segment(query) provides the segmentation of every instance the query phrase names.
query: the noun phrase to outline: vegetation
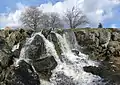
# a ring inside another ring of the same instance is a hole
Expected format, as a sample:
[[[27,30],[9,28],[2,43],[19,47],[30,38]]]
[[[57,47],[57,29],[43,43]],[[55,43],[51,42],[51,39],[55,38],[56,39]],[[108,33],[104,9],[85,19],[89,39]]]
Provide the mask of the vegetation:
[[[25,28],[30,28],[35,30],[36,31],[40,31],[42,29],[48,29],[52,28],[53,29],[58,28],[62,28],[63,26],[62,21],[59,16],[59,14],[53,12],[49,13],[43,13],[42,11],[35,7],[30,7],[26,9],[25,12],[24,11],[21,15],[21,19],[20,19],[22,23]]]
[[[65,20],[69,26],[71,28],[75,28],[81,25],[87,24],[88,22],[88,20],[85,14],[83,14],[81,10],[79,8],[75,7],[71,8],[73,9],[68,9],[65,14]]]
[[[54,12],[44,13],[39,9],[36,7],[29,7],[21,14],[21,18],[20,19],[24,28],[28,28],[33,29],[36,31],[40,31],[42,29],[52,29],[54,30],[56,28],[65,28],[63,27],[67,25],[71,28],[76,28],[81,25],[84,25],[88,23],[88,20],[85,14],[83,14],[81,10],[76,7],[73,7],[73,8],[66,11],[65,14],[64,19],[60,18],[60,15],[59,14]]]

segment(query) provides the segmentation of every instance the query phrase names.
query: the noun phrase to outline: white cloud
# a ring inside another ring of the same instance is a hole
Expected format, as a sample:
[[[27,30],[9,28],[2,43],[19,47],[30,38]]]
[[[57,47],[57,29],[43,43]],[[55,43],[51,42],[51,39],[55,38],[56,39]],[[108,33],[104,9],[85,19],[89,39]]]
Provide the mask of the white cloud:
[[[18,3],[16,4],[17,10],[16,11],[8,13],[4,13],[0,14],[0,24],[1,22],[0,27],[7,27],[5,26],[14,27],[19,27],[21,24],[19,20],[20,16],[22,12],[26,6],[22,5],[24,4]]]
[[[112,28],[117,28],[116,24],[112,24],[111,27]]]
[[[64,14],[65,10],[70,8],[76,5],[80,8],[81,8],[81,9],[88,17],[91,22],[91,24],[90,22],[91,26],[96,27],[100,21],[101,22],[104,23],[104,21],[106,21],[108,19],[114,19],[115,16],[116,18],[116,14],[114,14],[114,10],[113,9],[119,4],[120,4],[118,0],[73,0],[75,1],[71,0],[66,0],[63,2],[59,2],[55,4],[54,5],[50,3],[44,4],[41,5],[40,8],[41,9],[45,12],[52,12],[50,11],[55,12],[57,12],[61,14],[62,15]]]
[[[55,4],[50,3],[50,2],[45,4],[41,4],[38,8],[43,10],[43,12],[58,12],[61,16],[64,15],[65,10],[70,8],[76,5],[80,8],[81,8],[83,12],[87,15],[91,22],[91,26],[92,26],[96,27],[98,24],[100,22],[105,23],[103,22],[108,20],[106,19],[114,19],[115,16],[116,18],[116,14],[115,14],[113,9],[119,4],[120,4],[118,1],[119,0],[65,0],[62,2],[58,2]],[[20,24],[19,18],[21,13],[24,9],[26,6],[20,3],[17,3],[16,6],[17,6],[17,10],[14,12],[12,12],[8,14],[7,15],[3,13],[2,15],[1,13],[0,20],[1,18],[0,23],[2,23],[2,26],[19,26]]]

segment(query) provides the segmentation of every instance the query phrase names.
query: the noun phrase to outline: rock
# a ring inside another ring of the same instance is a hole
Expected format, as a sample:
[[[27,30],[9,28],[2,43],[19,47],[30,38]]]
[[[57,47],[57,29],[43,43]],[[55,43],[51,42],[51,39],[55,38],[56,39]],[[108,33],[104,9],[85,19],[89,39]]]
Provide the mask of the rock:
[[[32,67],[27,63],[23,60],[19,62],[19,67],[14,67],[14,69],[11,69],[7,75],[6,80],[7,85],[40,85],[40,81],[38,76],[35,72],[34,74]]]
[[[12,58],[13,60],[13,55],[11,50],[5,40],[6,39],[4,39],[0,37],[0,61],[2,68],[6,68],[6,67],[11,65],[13,63]]]
[[[25,52],[25,56],[30,59],[35,60],[40,58],[46,54],[46,52],[45,43],[43,39],[40,35],[36,35],[30,44],[31,45],[26,46],[28,45],[25,46],[26,51]]]
[[[25,32],[17,31],[12,32],[6,39],[7,44],[8,42],[9,47],[11,47],[11,50],[13,46],[20,42],[25,41],[26,37],[26,36]]]
[[[53,56],[48,56],[46,52],[47,50],[45,44],[45,42],[42,36],[38,35],[35,35],[34,38],[32,38],[31,42],[25,45],[23,50],[24,50],[24,54],[26,54],[22,56],[29,58],[27,59],[30,59],[30,62],[38,73],[39,73],[39,75],[42,79],[43,75],[48,78],[45,78],[48,80],[50,78],[51,74],[51,70],[53,70],[57,65],[57,63]]]
[[[34,30],[30,29],[32,30],[26,30],[26,33],[28,37],[32,37],[31,36],[34,32]]]
[[[55,60],[53,56],[49,57],[48,57],[34,61],[33,60],[33,65],[35,69],[40,75],[41,78],[49,80],[50,77],[52,73],[51,74],[51,70],[55,69],[56,65],[57,67],[57,62]]]
[[[46,39],[50,33],[51,33],[52,29],[44,29],[43,28],[42,33],[45,37]]]
[[[38,73],[39,72],[46,70],[52,70],[57,66],[57,62],[55,60],[53,56],[49,57],[48,57],[41,59],[37,60],[33,62],[33,65]]]
[[[56,82],[56,85],[76,85],[75,80],[74,82],[73,78],[67,76],[62,72],[57,72],[54,79],[52,80]]]
[[[20,54],[20,50],[18,49],[13,52],[13,56],[16,58],[19,58]]]
[[[6,43],[5,39],[4,38],[0,36],[0,50],[2,50]]]
[[[116,41],[112,41],[108,44],[108,48],[111,53],[114,57],[120,57],[120,52],[119,54],[120,48],[120,42]]]
[[[97,75],[104,79],[104,80],[108,82],[106,85],[115,85],[113,84],[118,85],[120,84],[119,77],[120,79],[120,70],[116,70],[117,67],[113,64],[115,63],[111,63],[104,61],[106,62],[103,61],[98,67],[92,66],[87,66],[83,67],[84,71],[91,73],[95,75]]]
[[[79,51],[75,49],[72,49],[72,52],[76,54],[74,55],[79,55]]]
[[[116,32],[112,32],[111,39],[114,41],[120,41],[120,33]]]
[[[100,31],[100,44],[104,44],[108,42],[109,41],[111,37],[111,33],[105,30],[101,30],[103,31]]]
[[[0,52],[0,56],[2,56],[0,59],[1,60],[1,64],[2,68],[5,68],[13,64],[13,58],[11,54],[9,54],[7,55],[6,53],[2,52]]]
[[[93,74],[98,75],[100,76],[101,72],[100,74],[101,71],[101,68],[97,68],[96,66],[87,66],[82,68],[84,68],[84,71],[89,72]]]
[[[62,51],[60,47],[59,40],[58,41],[57,37],[55,33],[50,33],[50,35],[48,37],[49,41],[53,42],[55,46],[56,51],[59,56],[61,55]]]

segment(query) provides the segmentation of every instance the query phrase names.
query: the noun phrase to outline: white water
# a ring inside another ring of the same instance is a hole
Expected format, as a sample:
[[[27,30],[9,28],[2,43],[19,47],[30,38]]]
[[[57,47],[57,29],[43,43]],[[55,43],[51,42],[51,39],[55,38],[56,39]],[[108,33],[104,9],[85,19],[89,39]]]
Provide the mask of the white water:
[[[13,46],[12,51],[13,52],[18,49],[19,49],[19,44],[20,46],[19,42],[18,44]]]
[[[52,75],[50,81],[50,82],[43,80],[41,80],[41,85],[74,85],[71,83],[73,82],[74,84],[75,85],[98,85],[98,82],[98,80],[101,80],[101,78],[97,76],[93,75],[89,73],[86,73],[83,69],[84,66],[96,66],[99,64],[96,62],[92,62],[94,61],[89,60],[87,55],[83,54],[80,52],[78,56],[74,55],[74,53],[72,53],[71,49],[68,43],[69,42],[66,38],[66,35],[65,34],[62,36],[56,33],[57,38],[59,41],[60,47],[61,45],[62,55],[62,63],[58,56],[53,43],[49,41],[40,33],[36,33],[36,34],[27,40],[26,45],[29,45],[36,35],[40,35],[43,39],[45,43],[47,51],[47,55],[49,56],[50,55],[54,56],[54,57],[56,60],[58,64],[56,68],[52,71]],[[29,60],[30,59],[26,58],[25,52],[27,48],[25,47],[23,48],[22,49],[20,54],[20,58],[16,60],[16,63],[14,64],[18,65],[18,62],[21,60],[26,60],[24,61],[29,62]],[[64,79],[64,77],[62,78],[55,77],[59,74],[61,74],[61,73],[68,77],[69,78],[74,80],[70,81],[69,80],[69,84],[66,83],[68,82],[62,84],[58,84],[67,79]],[[104,85],[103,84],[99,84],[100,85]]]
[[[73,78],[73,80],[75,84],[76,85],[96,85],[99,83],[96,81],[100,80],[100,77],[93,75],[89,73],[86,73],[83,69],[84,66],[97,66],[98,63],[96,62],[92,62],[94,61],[89,60],[87,55],[83,54],[82,54],[80,51],[79,56],[74,55],[71,50],[68,43],[70,41],[67,41],[66,36],[64,33],[63,36],[62,36],[58,34],[56,34],[56,35],[59,40],[59,44],[61,45],[61,49],[62,49],[63,54],[62,58],[63,56],[63,61],[61,65],[57,66],[55,70],[53,72],[52,79],[51,77],[51,82],[55,83],[53,84],[56,85],[60,85],[56,83],[57,79],[56,77],[55,77],[57,73],[61,72],[65,74],[67,76],[71,78]],[[92,82],[95,81],[97,82]]]

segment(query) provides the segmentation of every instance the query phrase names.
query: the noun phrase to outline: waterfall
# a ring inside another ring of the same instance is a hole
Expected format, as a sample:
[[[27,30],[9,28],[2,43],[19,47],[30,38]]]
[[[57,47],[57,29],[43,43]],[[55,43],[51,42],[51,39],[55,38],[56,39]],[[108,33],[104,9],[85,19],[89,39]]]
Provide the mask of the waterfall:
[[[57,38],[59,41],[60,47],[61,45],[62,53],[62,61],[63,61],[60,66],[57,66],[55,70],[53,72],[52,79],[51,77],[51,82],[55,84],[53,85],[62,85],[60,84],[65,85],[97,85],[101,83],[97,81],[101,80],[101,78],[97,76],[93,75],[90,73],[86,73],[83,69],[84,66],[97,66],[98,64],[99,63],[89,60],[87,55],[83,54],[80,52],[79,51],[79,56],[78,56],[73,53],[72,54],[72,49],[71,49],[69,44],[67,43],[71,41],[68,41],[65,34],[64,33],[62,37],[61,35],[56,33]],[[65,76],[67,76],[68,80],[68,81],[67,83],[66,78]],[[61,78],[56,76],[61,75],[62,77]],[[64,76],[62,76],[63,75],[64,73]],[[102,83],[101,85],[103,85]]]
[[[29,45],[32,41],[36,35],[40,35],[43,39],[45,44],[45,46],[47,50],[47,55],[50,56],[48,55],[54,56],[54,57],[58,64],[56,68],[52,71],[52,75],[50,79],[50,82],[43,80],[41,80],[41,85],[99,85],[97,84],[102,85],[104,84],[100,84],[101,82],[100,83],[101,78],[98,76],[96,76],[90,73],[85,72],[83,69],[84,66],[97,66],[98,64],[99,63],[89,60],[87,55],[83,54],[80,52],[79,51],[79,55],[75,55],[72,51],[72,49],[76,48],[74,47],[78,45],[76,44],[77,42],[75,38],[74,43],[70,44],[70,40],[69,40],[70,38],[68,34],[63,34],[63,36],[59,35],[61,34],[55,33],[55,34],[59,42],[58,42],[62,51],[62,52],[61,56],[59,56],[58,56],[53,43],[46,39],[43,34],[39,33],[35,33],[32,37],[26,40],[26,44],[25,45],[22,49],[20,54],[20,58],[18,59],[16,59],[15,65],[17,66],[20,60],[24,60],[29,63],[30,59],[26,57],[28,56],[25,54],[27,49],[29,48],[25,46],[29,46]],[[75,44],[73,47],[72,44]],[[67,38],[69,37],[69,39]],[[61,57],[61,60],[60,58]]]
[[[69,32],[65,32],[64,36],[65,34],[67,41],[70,41],[66,43],[69,43],[70,48],[73,49],[79,50],[80,48],[80,47],[77,42],[76,37],[73,31],[67,31]]]

